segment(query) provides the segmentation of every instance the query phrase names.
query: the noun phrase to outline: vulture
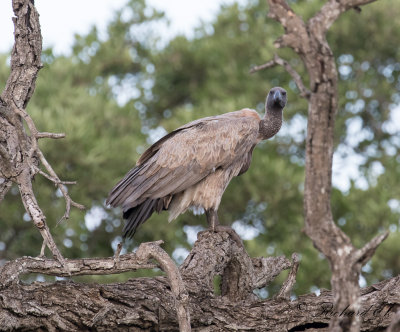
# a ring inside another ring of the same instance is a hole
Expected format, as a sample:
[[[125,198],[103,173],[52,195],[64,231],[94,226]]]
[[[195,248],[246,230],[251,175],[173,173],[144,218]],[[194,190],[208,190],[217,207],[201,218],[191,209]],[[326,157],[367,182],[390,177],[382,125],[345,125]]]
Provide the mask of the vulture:
[[[155,212],[159,213],[164,210],[169,211],[169,221],[173,220],[190,208],[204,209],[209,227],[215,231],[220,229],[217,212],[223,194],[232,178],[240,175],[247,171],[251,163],[253,148],[261,141],[271,138],[280,130],[282,123],[282,113],[287,101],[286,91],[280,87],[274,87],[268,93],[265,105],[265,114],[263,118],[254,110],[248,108],[224,114],[199,119],[182,126],[163,137],[147,149],[141,156],[134,167],[114,186],[105,202],[113,207],[121,206],[123,211],[123,217],[126,221],[123,230],[123,238],[129,238],[133,236],[138,228],[142,224]]]

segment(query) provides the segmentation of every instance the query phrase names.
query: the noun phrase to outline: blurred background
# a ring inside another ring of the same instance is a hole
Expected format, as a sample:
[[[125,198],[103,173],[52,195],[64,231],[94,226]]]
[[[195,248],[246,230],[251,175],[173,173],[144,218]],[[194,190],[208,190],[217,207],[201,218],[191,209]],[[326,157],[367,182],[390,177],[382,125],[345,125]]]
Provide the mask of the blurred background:
[[[79,2],[36,1],[40,15],[44,40],[43,59],[44,68],[40,71],[35,93],[27,108],[40,131],[65,132],[68,138],[61,140],[40,140],[40,147],[62,180],[78,180],[78,185],[68,187],[71,198],[87,206],[86,212],[73,209],[69,220],[56,227],[65,210],[65,200],[49,181],[38,175],[34,182],[35,192],[60,250],[67,258],[111,256],[121,239],[122,220],[120,210],[107,208],[104,202],[110,189],[135,163],[141,153],[151,144],[171,130],[194,119],[250,107],[262,113],[266,94],[271,87],[279,85],[287,89],[289,102],[284,112],[285,123],[278,135],[258,146],[254,151],[252,164],[248,172],[232,181],[224,195],[219,211],[220,223],[233,226],[242,238],[250,256],[287,255],[298,252],[302,259],[294,292],[298,295],[329,287],[330,270],[327,262],[303,232],[303,197],[305,142],[307,119],[307,102],[299,97],[297,88],[289,75],[279,67],[249,75],[251,66],[269,61],[274,55],[273,41],[283,33],[281,26],[267,17],[268,8],[265,0],[221,1],[186,1],[104,0]],[[360,285],[365,286],[400,273],[400,188],[398,184],[400,176],[400,7],[396,0],[375,2],[362,8],[362,12],[349,11],[330,28],[328,39],[336,59],[339,76],[339,108],[336,123],[332,202],[334,217],[340,227],[349,235],[356,246],[360,247],[382,230],[390,229],[390,236],[379,248],[373,259],[363,267]],[[25,255],[38,256],[43,241],[23,208],[17,188],[13,187],[0,206],[0,263]],[[144,241],[165,240],[164,248],[179,264],[183,261],[196,239],[196,233],[206,227],[205,215],[195,216],[188,212],[169,225],[166,212],[153,216],[141,227],[133,240],[125,242],[124,252],[131,251]],[[11,1],[2,1],[0,6],[2,33],[0,39],[0,87],[4,88],[9,72],[9,57],[13,39]],[[307,21],[325,2],[320,0],[293,0],[287,2]],[[135,273],[104,277],[86,277],[78,279],[100,282],[121,281],[133,276],[155,275],[158,271],[140,271]],[[308,82],[302,63],[291,50],[284,49],[278,51]],[[257,292],[262,297],[272,296],[285,277],[283,273],[274,284]]]

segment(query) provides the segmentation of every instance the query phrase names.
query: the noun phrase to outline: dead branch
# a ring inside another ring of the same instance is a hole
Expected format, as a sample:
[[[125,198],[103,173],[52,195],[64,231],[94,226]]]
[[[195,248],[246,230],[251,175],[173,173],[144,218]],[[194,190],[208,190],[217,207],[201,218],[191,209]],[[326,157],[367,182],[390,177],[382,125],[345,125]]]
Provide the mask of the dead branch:
[[[311,93],[305,86],[301,77],[297,72],[290,64],[290,63],[285,60],[281,58],[276,54],[275,54],[273,59],[262,65],[256,66],[255,65],[252,69],[251,67],[250,73],[254,73],[261,70],[273,67],[277,65],[283,66],[288,73],[290,74],[294,81],[300,92],[300,96],[307,99],[310,97]]]
[[[11,72],[0,100],[0,135],[1,141],[6,143],[0,145],[0,156],[1,160],[0,175],[1,180],[0,189],[0,201],[2,200],[14,181],[18,185],[23,203],[27,212],[42,235],[44,242],[59,261],[63,263],[63,258],[58,250],[46,224],[46,219],[37,202],[31,183],[33,176],[38,173],[44,176],[55,184],[63,195],[66,202],[66,210],[61,220],[69,219],[71,206],[84,210],[84,206],[73,201],[68,194],[65,184],[75,184],[71,181],[61,181],[38,147],[38,139],[45,138],[59,139],[66,136],[62,133],[39,132],[36,127],[34,121],[25,109],[33,93],[38,72],[42,67],[41,59],[42,41],[38,14],[32,0],[13,0],[12,4],[14,12],[15,42],[11,56]],[[23,124],[23,120],[27,124],[30,134],[26,133]],[[47,172],[40,169],[38,157]],[[41,256],[44,252],[44,247],[42,247]]]
[[[305,224],[305,232],[312,239],[314,246],[324,254],[330,262],[332,273],[331,281],[334,297],[334,309],[339,312],[346,310],[353,313],[357,312],[360,304],[358,279],[362,266],[373,254],[378,245],[386,238],[387,234],[379,235],[363,248],[359,250],[353,246],[348,236],[334,223],[330,202],[332,185],[331,181],[332,173],[332,159],[334,148],[334,125],[338,102],[337,91],[338,76],[334,57],[326,39],[326,31],[341,14],[347,10],[372,2],[371,0],[328,0],[316,14],[308,22],[304,22],[288,5],[285,0],[267,0],[270,8],[269,16],[281,23],[285,31],[284,35],[275,42],[275,47],[290,47],[297,53],[303,62],[308,73],[310,84],[309,90],[296,82],[300,91],[307,95],[309,100],[306,148],[306,174],[304,196]],[[335,331],[349,330],[358,332],[361,322],[360,317],[354,314],[345,317],[341,316],[333,316],[329,327]],[[264,65],[268,67],[278,64],[275,59]],[[290,74],[291,68],[283,66]]]
[[[163,243],[163,241],[142,243],[139,247],[136,253],[137,258],[145,262],[152,258],[156,260],[160,265],[161,269],[166,273],[172,289],[172,293],[175,299],[175,305],[177,313],[180,330],[182,332],[191,332],[189,305],[189,296],[181,276],[178,268],[169,256],[159,245]]]
[[[102,258],[66,259],[65,259],[63,267],[59,261],[43,257],[22,257],[7,263],[0,268],[0,288],[5,287],[9,287],[11,283],[17,283],[21,275],[29,273],[37,273],[54,276],[65,277],[88,275],[102,275],[117,274],[130,271],[135,271],[139,269],[151,269],[159,267],[158,264],[150,263],[142,257],[138,257],[135,253],[129,253],[119,256],[119,260],[115,260],[114,257]]]
[[[283,285],[282,286],[277,296],[278,299],[282,299],[289,300],[290,298],[290,294],[296,281],[296,277],[298,270],[300,262],[300,259],[298,254],[293,252],[292,257],[292,265],[287,279]]]
[[[313,26],[322,33],[323,36],[333,23],[338,19],[340,15],[347,11],[351,9],[355,9],[361,12],[361,6],[377,1],[378,0],[342,0],[338,1],[334,0],[328,0],[309,22],[310,26]]]

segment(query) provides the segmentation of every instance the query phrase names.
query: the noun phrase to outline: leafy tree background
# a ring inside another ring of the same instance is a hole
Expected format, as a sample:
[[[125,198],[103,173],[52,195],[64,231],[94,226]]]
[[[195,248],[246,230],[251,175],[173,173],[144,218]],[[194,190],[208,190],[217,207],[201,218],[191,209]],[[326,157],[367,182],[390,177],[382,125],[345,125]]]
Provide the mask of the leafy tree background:
[[[284,112],[285,124],[278,136],[257,146],[249,172],[231,182],[223,198],[219,212],[221,222],[234,225],[245,240],[245,246],[251,256],[290,254],[295,251],[300,253],[302,258],[295,294],[300,294],[329,287],[330,272],[327,261],[314,249],[310,240],[302,233],[303,217],[304,154],[307,104],[299,97],[295,84],[281,67],[250,75],[249,70],[252,65],[264,63],[274,56],[273,42],[281,33],[281,26],[266,17],[268,9],[264,0],[250,0],[243,4],[222,7],[214,21],[200,25],[191,39],[179,35],[168,42],[161,40],[157,27],[165,23],[164,15],[148,7],[144,0],[130,0],[109,22],[106,36],[101,37],[95,26],[87,35],[77,35],[70,56],[55,56],[50,48],[43,52],[44,67],[39,74],[36,91],[27,109],[41,131],[66,132],[67,139],[41,141],[41,148],[60,176],[67,180],[78,180],[78,184],[69,188],[72,198],[88,207],[86,213],[73,209],[70,220],[56,227],[65,207],[53,185],[39,175],[35,180],[35,190],[56,241],[66,257],[110,256],[121,238],[121,211],[106,209],[104,200],[112,186],[131,168],[145,148],[167,132],[193,119],[250,107],[262,112],[267,91],[278,84],[288,89],[289,103]],[[390,236],[379,248],[373,259],[364,267],[362,284],[370,284],[400,273],[400,259],[398,254],[400,209],[400,190],[397,184],[400,173],[400,135],[398,129],[400,94],[400,19],[400,7],[395,0],[378,1],[363,8],[362,13],[350,12],[342,16],[329,31],[329,42],[335,54],[340,77],[339,87],[340,107],[336,125],[336,143],[334,183],[342,172],[356,171],[350,181],[337,184],[332,196],[332,205],[335,219],[358,247],[382,229],[390,229]],[[0,261],[27,255],[38,255],[42,238],[24,213],[17,188],[13,188],[0,206]],[[126,243],[124,250],[131,251],[141,242],[163,239],[167,251],[180,263],[192,245],[197,232],[206,226],[205,217],[186,213],[169,225],[164,214],[155,215],[141,227],[134,240]],[[307,19],[319,9],[323,0],[293,1],[293,9]],[[287,59],[298,72],[305,73],[301,63],[290,50],[279,50],[279,54]],[[8,53],[0,56],[0,84],[4,87],[9,71],[7,63]],[[82,278],[99,281],[126,280],[126,275]],[[262,297],[274,293],[277,283],[259,292]],[[148,270],[128,275],[148,275]]]

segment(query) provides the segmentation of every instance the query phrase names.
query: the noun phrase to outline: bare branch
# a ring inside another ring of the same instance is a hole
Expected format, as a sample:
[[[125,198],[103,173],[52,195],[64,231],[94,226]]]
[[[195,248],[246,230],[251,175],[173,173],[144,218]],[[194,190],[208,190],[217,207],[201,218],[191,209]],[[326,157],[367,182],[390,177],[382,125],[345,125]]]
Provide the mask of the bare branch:
[[[287,72],[291,75],[298,88],[300,92],[300,96],[301,96],[307,99],[310,97],[311,93],[305,86],[300,76],[290,64],[289,62],[281,58],[276,54],[275,54],[273,59],[262,65],[256,66],[252,68],[251,67],[250,73],[253,73],[257,71],[273,67],[277,65],[283,66]]]
[[[39,157],[40,160],[46,169],[50,174],[50,177],[54,180],[52,180],[56,185],[63,195],[66,202],[66,210],[63,216],[58,222],[57,224],[61,223],[64,220],[69,219],[71,205],[81,210],[85,210],[85,206],[78,203],[77,203],[71,199],[68,193],[66,188],[55,172],[52,167],[48,162],[41,151],[42,150],[38,150],[37,153]]]
[[[34,136],[38,139],[42,138],[46,138],[59,139],[64,138],[66,137],[65,133],[55,133],[43,132],[39,132]]]
[[[139,260],[146,261],[152,258],[156,260],[160,265],[163,271],[166,272],[171,285],[172,291],[177,303],[175,304],[177,312],[180,329],[181,332],[187,332],[191,331],[189,307],[189,296],[184,284],[178,268],[169,256],[159,245],[163,243],[163,241],[142,243],[136,252],[136,255]]]
[[[252,67],[250,70],[250,72],[251,74],[261,70],[267,69],[273,67],[275,67],[277,64],[277,62],[273,59],[264,64]]]
[[[47,225],[45,221],[45,217],[37,202],[36,198],[33,191],[31,179],[29,169],[24,169],[18,177],[17,180],[22,201],[27,212],[31,218],[34,224],[38,229],[43,237],[44,241],[51,251],[54,257],[62,264],[64,263],[64,259],[57,247],[51,235]]]
[[[378,246],[388,237],[389,233],[390,232],[386,231],[382,234],[378,235],[369,242],[362,248],[358,250],[357,251],[354,257],[355,262],[359,262],[362,265],[366,264],[372,257],[374,254]]]
[[[59,181],[48,174],[44,172],[40,169],[38,167],[34,166],[33,168],[35,173],[38,173],[45,177],[49,180],[53,182],[54,184],[73,185],[77,183],[76,181]]]
[[[50,259],[45,257],[23,257],[7,263],[0,269],[0,284],[7,287],[9,284],[18,282],[20,275],[28,273],[38,273],[55,276],[64,277],[87,275],[102,275],[117,274],[130,271],[134,271],[140,269],[153,269],[158,267],[158,265],[139,259],[135,253],[130,253],[119,256],[118,262],[113,257],[103,258],[68,259],[65,259],[63,267],[57,260]]]
[[[300,259],[298,254],[293,252],[292,257],[292,266],[287,279],[283,285],[282,286],[277,296],[278,299],[290,300],[290,294],[294,285],[296,281],[296,277],[298,270],[300,262]]]
[[[343,13],[350,9],[362,10],[358,7],[374,2],[378,0],[339,0],[341,1],[333,0],[328,0],[309,22],[310,26],[317,26],[317,30],[321,31],[321,36],[325,34],[330,27],[339,17]]]

